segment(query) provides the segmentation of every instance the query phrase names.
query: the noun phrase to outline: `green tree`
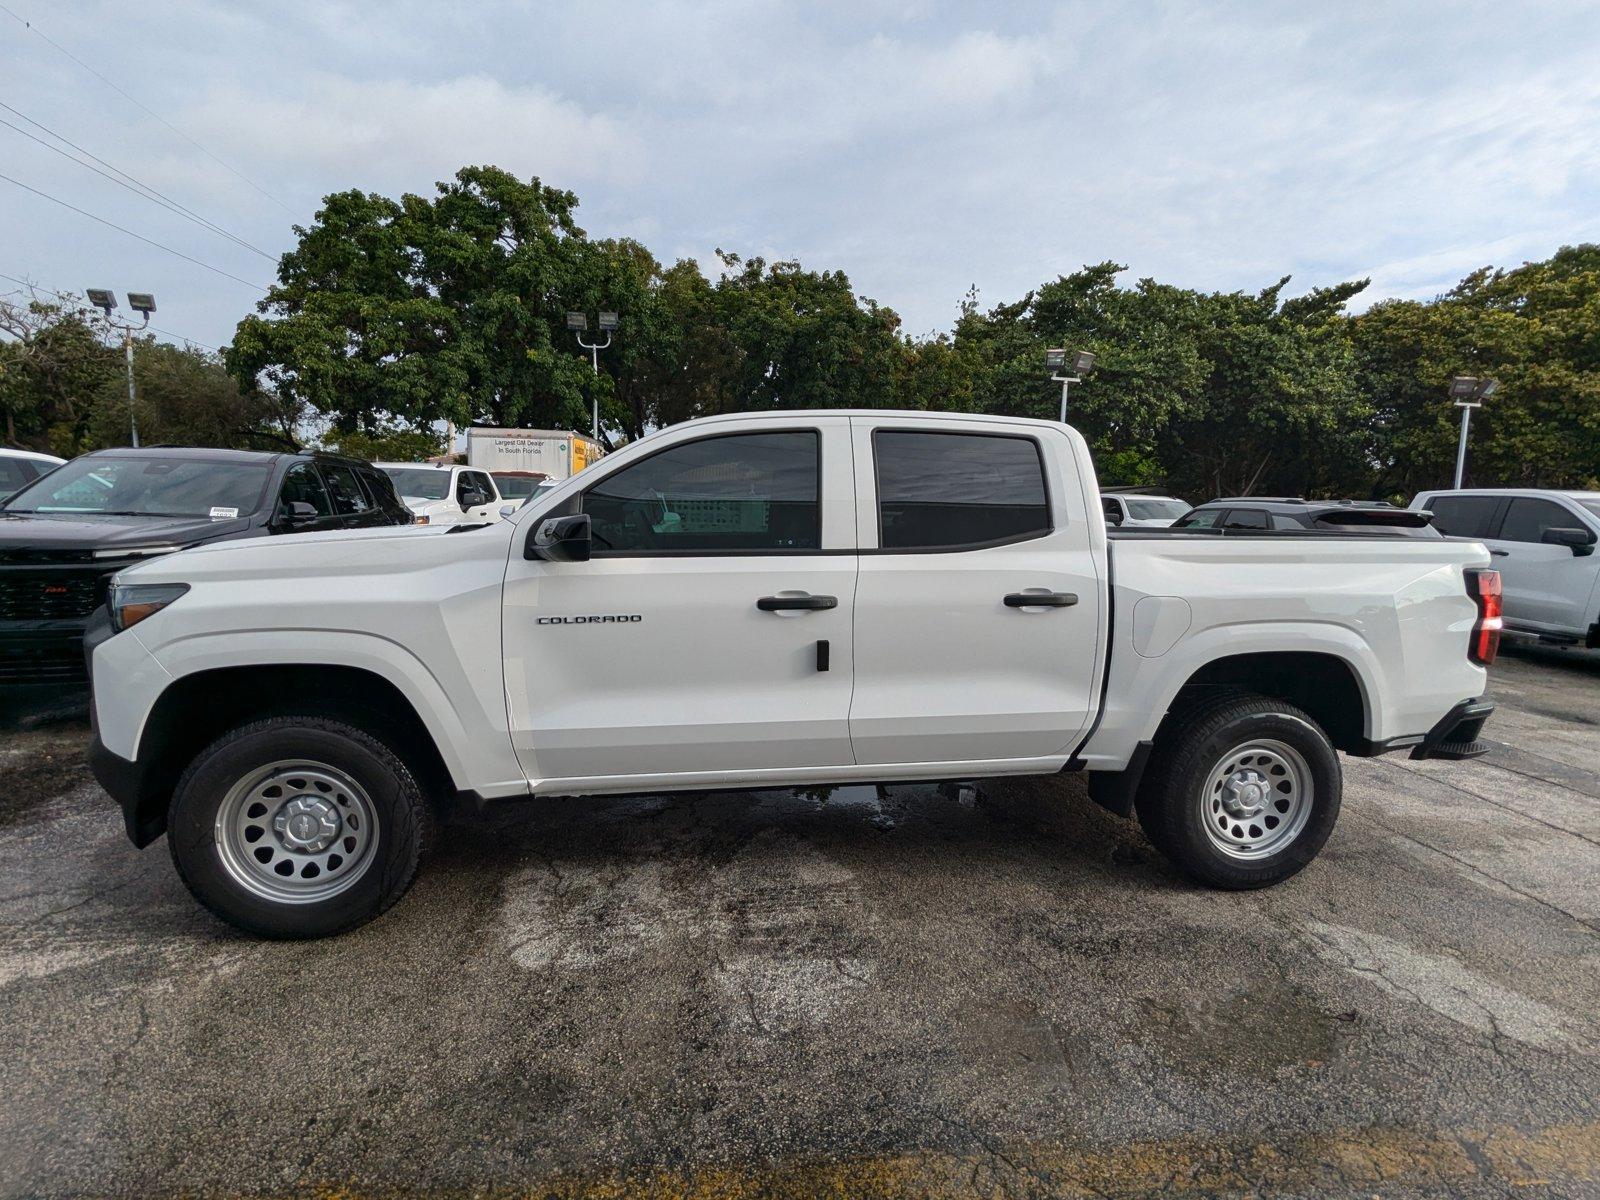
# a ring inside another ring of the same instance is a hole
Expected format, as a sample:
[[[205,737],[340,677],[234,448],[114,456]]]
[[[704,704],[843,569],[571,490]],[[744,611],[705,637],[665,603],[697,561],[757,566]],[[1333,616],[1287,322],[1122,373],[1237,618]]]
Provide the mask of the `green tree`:
[[[71,456],[91,447],[88,432],[97,400],[108,380],[121,377],[122,358],[103,343],[94,322],[84,312],[68,303],[51,303],[34,296],[0,299],[0,401],[6,444]]]

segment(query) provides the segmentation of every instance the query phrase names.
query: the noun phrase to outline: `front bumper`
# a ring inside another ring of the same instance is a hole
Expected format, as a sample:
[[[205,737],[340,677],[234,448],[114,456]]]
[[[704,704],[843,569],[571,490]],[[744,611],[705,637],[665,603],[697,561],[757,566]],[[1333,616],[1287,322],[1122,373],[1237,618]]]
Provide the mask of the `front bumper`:
[[[1495,709],[1494,704],[1481,698],[1460,701],[1437,723],[1411,752],[1411,759],[1435,759],[1458,760],[1477,758],[1487,753],[1491,746],[1480,738],[1481,730]]]
[[[150,803],[152,793],[146,767],[141,763],[126,759],[105,748],[97,729],[88,754],[89,765],[95,778],[117,803],[123,812],[126,833],[134,845],[141,848],[156,840],[165,829],[165,812]]]

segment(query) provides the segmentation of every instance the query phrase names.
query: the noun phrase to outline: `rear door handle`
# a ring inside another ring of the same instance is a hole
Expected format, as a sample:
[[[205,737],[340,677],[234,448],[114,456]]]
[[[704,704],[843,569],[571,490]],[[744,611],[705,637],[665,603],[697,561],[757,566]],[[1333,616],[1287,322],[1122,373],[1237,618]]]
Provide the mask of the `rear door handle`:
[[[1502,557],[1509,556],[1510,552],[1506,550],[1494,549],[1490,550],[1491,555],[1497,557]]]
[[[1013,608],[1036,607],[1046,607],[1059,608],[1072,606],[1078,604],[1078,596],[1074,593],[1050,592],[1019,592],[1008,594],[1004,598],[1004,605]]]
[[[837,597],[825,595],[780,595],[763,597],[756,602],[759,610],[769,612],[795,610],[824,610],[836,608],[838,603]]]

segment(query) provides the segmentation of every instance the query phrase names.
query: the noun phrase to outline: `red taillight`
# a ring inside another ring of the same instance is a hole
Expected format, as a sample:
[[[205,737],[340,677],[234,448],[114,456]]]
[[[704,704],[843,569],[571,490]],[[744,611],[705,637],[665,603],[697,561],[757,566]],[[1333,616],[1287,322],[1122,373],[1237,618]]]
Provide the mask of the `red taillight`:
[[[1466,572],[1468,591],[1476,600],[1479,612],[1478,618],[1473,627],[1468,656],[1476,663],[1487,666],[1495,660],[1503,626],[1501,580],[1499,572],[1495,570],[1479,569]]]

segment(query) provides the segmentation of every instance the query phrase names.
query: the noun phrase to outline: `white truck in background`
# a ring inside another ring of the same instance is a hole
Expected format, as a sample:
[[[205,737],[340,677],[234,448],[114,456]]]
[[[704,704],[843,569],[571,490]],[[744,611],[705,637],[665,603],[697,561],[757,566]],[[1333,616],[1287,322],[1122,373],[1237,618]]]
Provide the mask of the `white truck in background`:
[[[494,525],[450,531],[380,529],[231,543],[173,554],[116,575],[103,628],[91,634],[95,774],[121,805],[129,837],[142,847],[166,832],[177,869],[202,904],[261,936],[308,937],[344,931],[382,912],[407,889],[428,846],[438,803],[477,808],[511,797],[825,785],[1088,771],[1095,800],[1142,823],[1154,845],[1195,878],[1226,889],[1274,884],[1306,866],[1331,833],[1341,801],[1338,753],[1463,759],[1484,753],[1486,669],[1499,639],[1498,578],[1481,543],[1357,531],[1107,529],[1086,442],[1070,427],[1045,421],[922,412],[804,411],[730,415],[673,426],[631,444]]]
[[[466,430],[467,465],[489,472],[528,472],[541,474],[550,479],[563,480],[578,473],[604,455],[604,449],[598,442],[575,432],[531,429],[473,426]]]

